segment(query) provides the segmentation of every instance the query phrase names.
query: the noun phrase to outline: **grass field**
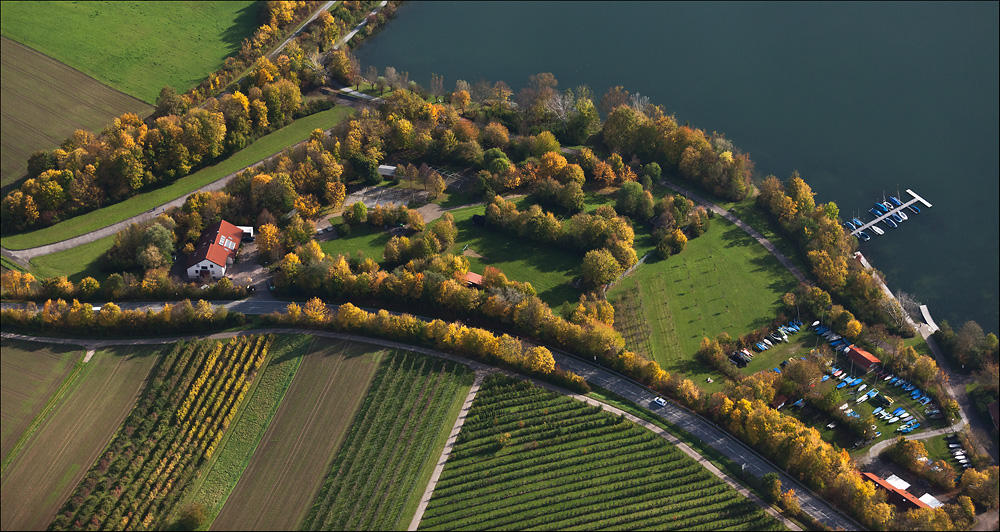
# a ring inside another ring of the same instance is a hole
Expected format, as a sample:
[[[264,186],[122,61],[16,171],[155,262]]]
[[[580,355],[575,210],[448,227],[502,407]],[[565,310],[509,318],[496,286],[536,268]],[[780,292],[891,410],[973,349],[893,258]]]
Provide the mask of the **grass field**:
[[[458,233],[452,252],[459,254],[467,244],[469,249],[481,257],[468,256],[471,271],[481,274],[486,266],[492,266],[504,272],[509,279],[521,282],[530,282],[541,299],[557,310],[565,302],[576,302],[581,292],[569,284],[580,276],[580,265],[583,259],[582,253],[533,242],[489,228],[473,226],[472,215],[485,213],[485,206],[475,206],[452,211]]]
[[[462,365],[407,352],[391,355],[385,360],[352,424],[347,437],[302,528],[311,530],[404,530],[411,520],[450,430],[472,383],[473,374]]]
[[[271,358],[241,414],[234,421],[227,435],[222,442],[222,448],[209,462],[207,473],[199,478],[186,502],[180,505],[182,509],[187,503],[200,503],[207,509],[206,523],[210,523],[222,508],[249,462],[295,374],[311,342],[309,336],[278,336],[271,350]]]
[[[490,376],[481,387],[420,524],[420,529],[559,529],[755,530],[780,528],[780,524],[667,441],[640,426],[582,403],[508,377]]]
[[[82,354],[80,348],[3,339],[0,343],[2,354],[0,358],[0,413],[0,455],[5,465],[8,461],[8,454],[25,432],[33,423],[73,371]]]
[[[314,497],[321,485],[329,463],[340,444],[379,364],[383,351],[363,345],[318,339],[304,359],[249,464],[213,524],[213,529],[230,530],[289,530],[295,528],[308,511]]]
[[[180,179],[167,186],[147,192],[116,204],[81,215],[52,226],[18,235],[3,237],[3,245],[9,249],[24,249],[57,242],[93,231],[143,213],[243,169],[288,147],[308,138],[310,133],[316,128],[329,129],[353,112],[352,108],[340,106],[295,121],[284,128],[259,139],[251,145],[223,161]]]
[[[5,2],[2,17],[3,35],[28,45],[117,89],[153,104],[161,88],[169,85],[181,93],[201,81],[207,74],[221,67],[225,58],[239,49],[243,39],[251,37],[257,26],[258,3],[247,1],[221,2]]]
[[[28,157],[36,150],[54,149],[77,129],[100,130],[114,118],[126,112],[133,112],[145,117],[153,109],[150,105],[111,88],[86,75],[24,45],[3,37],[0,73],[0,92],[2,96],[2,111],[0,151],[0,186],[6,187],[26,174]],[[4,3],[3,15],[5,36],[7,31],[6,20],[8,9],[17,9],[16,4],[28,4],[28,2]]]
[[[57,276],[67,276],[72,282],[76,283],[88,276],[93,277],[102,283],[110,273],[101,271],[99,265],[99,257],[113,245],[115,236],[111,235],[98,240],[62,251],[36,257],[29,262],[32,266],[30,272],[38,279]]]
[[[651,329],[650,340],[654,358],[666,371],[683,373],[696,382],[704,383],[707,376],[717,376],[715,372],[693,358],[703,336],[713,337],[725,331],[735,338],[773,320],[780,307],[780,296],[796,287],[794,277],[769,253],[735,225],[716,216],[706,234],[689,241],[684,251],[665,260],[652,258],[607,293],[610,301],[621,304],[620,298],[630,289],[638,288],[641,312],[636,319],[644,319]]]
[[[385,246],[391,237],[389,233],[381,228],[377,228],[367,224],[351,227],[351,235],[343,236],[329,240],[321,241],[320,246],[325,253],[332,256],[343,255],[357,256],[359,251],[367,258],[382,263]],[[339,228],[342,218],[336,217],[331,219],[331,223]]]
[[[125,347],[98,351],[86,365],[64,397],[31,438],[5,472],[0,489],[3,506],[0,522],[4,530],[28,529],[41,530],[46,527],[88,469],[96,460],[131,408],[160,351],[159,347]]]

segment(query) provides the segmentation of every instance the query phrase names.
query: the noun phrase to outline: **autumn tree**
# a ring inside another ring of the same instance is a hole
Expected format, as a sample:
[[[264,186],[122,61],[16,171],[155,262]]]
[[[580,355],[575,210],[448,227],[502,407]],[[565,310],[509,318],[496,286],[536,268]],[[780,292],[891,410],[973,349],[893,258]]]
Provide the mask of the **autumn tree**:
[[[615,280],[621,274],[622,270],[621,266],[609,250],[602,248],[588,251],[584,257],[582,268],[582,275],[585,282],[589,285],[594,287],[603,285]]]
[[[464,90],[460,90],[453,93],[451,100],[452,104],[457,107],[458,107],[463,113],[468,106],[470,102],[470,96],[468,91]]]
[[[528,351],[525,360],[527,369],[536,373],[545,375],[551,373],[555,368],[555,361],[550,351],[546,348],[542,346],[536,346]]]
[[[260,259],[266,264],[272,262],[276,261],[284,254],[281,245],[281,237],[279,229],[273,224],[268,223],[258,228],[258,233],[256,239],[256,243]]]

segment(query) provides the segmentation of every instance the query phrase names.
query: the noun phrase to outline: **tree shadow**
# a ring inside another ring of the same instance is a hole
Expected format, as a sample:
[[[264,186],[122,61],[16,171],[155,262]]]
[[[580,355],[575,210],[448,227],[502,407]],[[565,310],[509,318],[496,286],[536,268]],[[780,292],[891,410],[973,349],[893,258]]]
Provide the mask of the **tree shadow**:
[[[263,14],[263,2],[252,2],[247,5],[238,11],[230,26],[220,35],[221,40],[226,44],[228,49],[232,52],[238,51],[241,47],[243,40],[253,35],[260,22],[260,18]]]

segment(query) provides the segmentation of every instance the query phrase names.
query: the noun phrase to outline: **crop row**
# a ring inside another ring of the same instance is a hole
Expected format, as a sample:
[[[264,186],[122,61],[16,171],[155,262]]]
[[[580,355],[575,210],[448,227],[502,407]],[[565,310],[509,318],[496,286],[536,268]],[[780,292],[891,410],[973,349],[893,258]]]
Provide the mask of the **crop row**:
[[[430,452],[431,447],[444,425],[451,404],[467,385],[468,372],[463,366],[413,353],[398,353],[386,357],[356,415],[346,438],[302,528],[309,530],[324,529],[399,529],[407,496],[416,488],[416,480]]]
[[[480,421],[463,427],[464,440],[454,448],[421,522],[420,529],[630,529],[649,528],[672,529],[753,529],[778,525],[769,516],[660,437],[618,417],[528,385],[518,384],[506,377],[490,377],[484,383],[467,419]]]
[[[243,400],[255,376],[266,358],[270,337],[238,337],[226,343],[206,342],[177,346],[162,359],[151,382],[146,387],[140,400],[109,445],[103,456],[92,468],[50,527],[54,529],[100,528],[105,529],[147,529],[162,525],[161,518],[170,513],[204,461],[210,457]]]

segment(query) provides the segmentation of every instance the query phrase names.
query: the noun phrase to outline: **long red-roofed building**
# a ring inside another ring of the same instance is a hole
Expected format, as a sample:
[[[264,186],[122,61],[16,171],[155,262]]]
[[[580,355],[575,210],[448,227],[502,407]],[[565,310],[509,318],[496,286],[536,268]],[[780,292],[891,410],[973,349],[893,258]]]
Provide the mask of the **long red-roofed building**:
[[[873,368],[881,362],[878,358],[865,350],[858,347],[852,344],[849,348],[847,354],[850,359],[854,362],[855,366],[864,369],[868,372],[872,371]]]
[[[186,269],[188,277],[193,279],[208,277],[217,280],[225,276],[227,268],[232,265],[243,235],[243,230],[232,224],[223,220],[212,225],[205,229],[197,243],[195,251],[187,260]]]
[[[904,510],[911,509],[927,508],[931,507],[909,492],[898,488],[890,484],[885,480],[870,472],[863,472],[862,477],[873,482],[879,487],[886,490],[888,493],[887,501]]]

